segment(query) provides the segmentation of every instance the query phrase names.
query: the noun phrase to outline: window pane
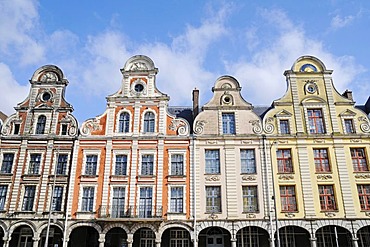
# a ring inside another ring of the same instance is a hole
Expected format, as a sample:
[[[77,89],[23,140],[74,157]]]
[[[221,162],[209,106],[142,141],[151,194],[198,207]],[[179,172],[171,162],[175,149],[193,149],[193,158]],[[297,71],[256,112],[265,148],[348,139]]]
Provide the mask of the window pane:
[[[32,211],[33,209],[33,205],[35,197],[36,186],[25,186],[25,190],[23,199],[22,210],[25,211]]]
[[[66,154],[59,154],[58,156],[58,160],[56,174],[61,175],[66,175],[67,165],[68,155]]]
[[[115,171],[115,175],[127,175],[127,155],[117,155],[116,158]]]
[[[258,210],[258,203],[257,190],[257,186],[244,186],[242,187],[243,199],[243,212],[257,212]]]
[[[235,117],[234,113],[222,113],[222,118],[223,134],[235,134]]]
[[[206,189],[206,212],[208,213],[217,212],[221,212],[221,187],[219,186],[207,186]]]
[[[292,212],[297,211],[296,199],[295,190],[295,186],[280,186],[280,195],[281,205],[282,211],[288,212]]]
[[[171,190],[171,197],[170,208],[171,212],[176,213],[182,213],[183,211],[183,187],[172,187]]]
[[[97,165],[97,155],[87,155],[86,158],[85,171],[85,175],[96,175]]]
[[[12,172],[12,168],[14,157],[14,153],[4,153],[3,155],[3,159],[1,169],[1,173],[10,174]]]
[[[205,172],[208,174],[219,174],[220,172],[220,165],[219,154],[219,150],[205,150],[206,165],[205,169],[207,170]]]
[[[153,175],[154,163],[154,155],[148,154],[144,155],[142,155],[142,162],[141,171],[141,175]]]
[[[154,113],[150,112],[146,112],[148,113],[145,113],[144,118],[144,132],[154,132],[155,128],[155,117]]]
[[[315,166],[316,172],[330,172],[331,170],[328,156],[327,149],[314,149],[314,156]]]
[[[369,171],[366,157],[364,148],[351,148],[350,151],[351,151],[352,163],[354,171],[359,172],[365,171]]]
[[[309,126],[309,132],[312,134],[321,134],[325,133],[324,123],[323,119],[322,110],[320,109],[308,109],[307,111]]]
[[[240,149],[241,161],[241,173],[251,174],[255,174],[256,172],[255,152],[255,150],[253,149],[242,149],[241,151]]]
[[[130,117],[129,113],[125,112],[120,114],[119,123],[119,132],[123,132],[125,133],[129,132]]]
[[[171,175],[173,175],[182,176],[184,173],[184,158],[182,154],[175,154],[171,155]]]
[[[8,186],[4,185],[0,185],[0,210],[4,210],[6,200],[7,190]]]
[[[277,152],[278,171],[280,173],[293,173],[293,167],[291,154],[291,150],[289,149],[278,149]]]
[[[280,120],[280,133],[283,134],[290,134],[290,131],[289,120]]]
[[[30,161],[29,165],[28,174],[39,174],[39,170],[41,161],[41,154],[31,154],[30,157]]]

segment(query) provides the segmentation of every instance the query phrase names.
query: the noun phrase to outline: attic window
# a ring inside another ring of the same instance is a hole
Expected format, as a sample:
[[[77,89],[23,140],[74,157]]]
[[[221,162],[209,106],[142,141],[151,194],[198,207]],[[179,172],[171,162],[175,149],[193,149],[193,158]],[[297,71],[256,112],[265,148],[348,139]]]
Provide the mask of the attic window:
[[[222,97],[222,101],[223,105],[232,105],[233,101],[233,100],[232,96],[227,94],[228,95],[223,95]]]
[[[50,100],[51,98],[51,94],[48,92],[44,92],[42,95],[42,100],[45,101],[45,102]]]
[[[317,72],[317,68],[313,65],[311,64],[305,64],[301,66],[300,71],[301,72]]]

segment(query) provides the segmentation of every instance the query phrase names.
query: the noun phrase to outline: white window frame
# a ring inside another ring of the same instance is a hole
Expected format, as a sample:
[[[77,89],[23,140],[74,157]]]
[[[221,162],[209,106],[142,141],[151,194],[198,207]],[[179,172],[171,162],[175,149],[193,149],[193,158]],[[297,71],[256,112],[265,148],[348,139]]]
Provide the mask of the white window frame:
[[[157,153],[156,150],[140,150],[139,153],[139,157],[138,168],[139,166],[138,172],[139,176],[156,176],[157,157]],[[153,174],[151,175],[142,175],[142,156],[144,155],[153,155]]]
[[[59,155],[67,155],[67,159],[66,174],[63,175],[69,175],[69,165],[71,157],[71,153],[68,151],[54,151],[52,166],[52,170],[51,173],[53,176],[55,172],[56,174],[56,170],[59,158]],[[62,174],[58,174],[57,176],[63,176]]]
[[[128,190],[126,185],[111,185],[110,188],[110,203],[109,214],[112,215],[113,211],[113,202],[114,188],[124,188],[125,190],[124,207],[125,214],[128,208]]]
[[[4,205],[2,206],[4,206],[2,210],[1,208],[0,211],[5,211],[6,209],[6,205],[8,200],[9,194],[10,193],[9,190],[9,184],[0,184],[0,186],[4,186],[7,187],[7,191],[5,197]]]
[[[99,172],[100,162],[101,151],[99,150],[84,150],[83,153],[82,173],[82,176],[98,176]],[[97,161],[96,174],[94,175],[90,175],[86,174],[86,166],[87,156],[90,155],[97,155]]]
[[[51,125],[52,117],[51,113],[45,112],[41,112],[43,113],[35,113],[33,117],[34,121],[33,122],[33,129],[32,133],[36,135],[36,132],[37,124],[39,117],[39,116],[44,115],[46,118],[44,133],[42,134],[37,134],[38,135],[47,135],[50,131],[52,127]]]
[[[35,186],[35,193],[34,200],[33,204],[32,209],[31,211],[24,211],[25,212],[32,212],[36,211],[36,207],[35,209],[36,204],[35,204],[37,200],[37,194],[39,185],[37,184],[23,184],[21,188],[21,199],[19,205],[19,211],[23,211],[23,206],[24,201],[25,189],[26,186]]]
[[[238,111],[234,111],[231,110],[227,111],[219,111],[218,117],[219,125],[219,134],[222,135],[236,135],[238,132],[239,134],[238,121]],[[228,133],[223,133],[223,117],[222,119],[223,114],[234,114],[235,134]]]
[[[11,173],[9,174],[13,174],[13,172],[15,165],[14,165],[16,162],[17,155],[18,153],[16,149],[0,149],[0,170],[1,170],[3,162],[4,154],[13,153],[14,157],[13,158],[13,162],[11,170]]]
[[[61,206],[61,210],[59,211],[55,211],[55,210],[52,212],[64,212],[64,208],[65,204],[67,186],[62,184],[56,184],[55,187],[63,187],[62,202]],[[51,183],[48,187],[48,201],[47,199],[48,204],[47,205],[51,205],[50,204],[53,197],[53,187]],[[47,212],[49,209],[49,207],[47,206]]]
[[[86,183],[88,184],[81,184],[79,190],[79,199],[78,212],[87,213],[89,213],[94,214],[95,212],[96,205],[97,193],[97,185],[95,184],[90,184]],[[86,187],[93,187],[94,189],[93,207],[93,211],[92,212],[86,211],[82,211],[82,206],[83,200],[82,202],[83,194],[83,188],[85,188]]]
[[[110,175],[117,176],[128,176],[129,168],[130,163],[131,165],[130,156],[130,150],[113,150],[112,170],[112,174]],[[127,156],[127,160],[126,175],[116,175],[116,156],[119,155],[125,155]]]
[[[25,173],[23,174],[28,175],[41,175],[40,173],[42,169],[43,164],[44,162],[45,150],[30,150],[27,155],[26,166],[25,170],[24,171]],[[39,154],[41,155],[40,162],[39,173],[37,174],[30,174],[29,171],[29,167],[31,159],[31,154]]]
[[[172,169],[172,155],[182,155],[183,157],[183,175],[180,176],[186,176],[187,164],[187,152],[186,150],[182,150],[176,149],[178,150],[173,149],[169,149],[168,151],[169,163],[168,170],[168,174],[171,176],[177,176],[171,173]]]
[[[355,120],[357,114],[351,111],[348,110],[344,112],[338,115],[340,115],[342,125],[343,133],[348,134],[353,134],[358,133],[358,131],[357,124]],[[352,133],[348,133],[346,129],[345,122],[345,120],[352,120],[353,128],[354,132]]]
[[[156,210],[158,206],[155,201],[156,195],[155,186],[152,184],[142,184],[138,186],[137,185],[137,189],[136,208],[136,215],[139,216],[140,214],[140,196],[141,188],[147,187],[151,187],[152,189],[152,199],[151,204],[152,216],[153,216],[157,213]]]
[[[140,132],[144,134],[154,134],[158,133],[157,128],[158,128],[157,124],[158,120],[158,115],[155,110],[151,109],[147,109],[142,112],[141,123],[141,130]],[[154,114],[154,131],[152,132],[145,132],[144,120],[146,113],[147,113],[150,112]]]
[[[131,111],[126,108],[123,108],[117,113],[116,118],[116,123],[115,132],[120,135],[127,135],[132,133],[133,131],[133,116],[131,112]],[[123,113],[128,113],[130,117],[129,122],[129,131],[127,132],[120,132],[119,129],[119,125],[120,115]]]
[[[186,195],[187,197],[186,190],[186,185],[180,184],[173,184],[168,186],[168,203],[167,207],[168,209],[168,213],[177,214],[184,214],[186,210]],[[176,187],[181,187],[183,191],[183,211],[181,212],[175,212],[171,211],[171,189]]]
[[[328,112],[326,107],[324,103],[316,102],[318,103],[307,103],[303,102],[304,113],[306,128],[306,133],[310,135],[326,135],[330,133],[329,128],[329,124],[328,115],[327,117]],[[325,132],[323,133],[310,133],[310,128],[308,114],[308,110],[312,110],[313,109],[319,109],[323,112],[322,113],[324,124]]]

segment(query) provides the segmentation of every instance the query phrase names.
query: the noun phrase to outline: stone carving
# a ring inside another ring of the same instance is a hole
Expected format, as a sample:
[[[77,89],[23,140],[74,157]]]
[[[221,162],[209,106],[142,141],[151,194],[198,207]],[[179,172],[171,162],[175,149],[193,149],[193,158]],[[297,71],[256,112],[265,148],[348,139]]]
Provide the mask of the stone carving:
[[[220,177],[218,176],[206,176],[205,179],[207,181],[219,181],[220,179]]]
[[[362,116],[358,118],[358,120],[364,122],[360,124],[360,129],[364,132],[369,133],[370,131],[370,126],[369,121],[366,117]]]
[[[73,117],[71,115],[67,114],[62,120],[61,118],[61,122],[64,123],[69,123],[68,134],[70,136],[75,136],[77,133],[77,123]]]
[[[169,127],[170,130],[175,131],[177,130],[177,133],[182,136],[185,135],[187,135],[189,131],[187,125],[182,120],[178,119],[173,119],[170,124]]]
[[[205,124],[206,124],[206,121],[202,120],[198,121],[195,124],[194,133],[197,134],[201,134],[203,132]]]
[[[252,129],[254,133],[258,134],[262,133],[262,131],[261,122],[258,120],[251,120],[248,122],[252,124]]]
[[[359,143],[363,141],[359,139],[358,139],[350,139],[350,142],[357,143]]]
[[[251,219],[256,218],[256,215],[252,213],[247,213],[246,216],[246,218],[250,218]]]
[[[148,69],[145,63],[141,62],[136,62],[131,65],[129,70],[132,71],[139,71],[148,70]]]
[[[295,214],[293,213],[285,213],[285,216],[289,218],[291,218],[295,217]]]
[[[269,117],[265,120],[265,124],[264,129],[267,134],[271,134],[274,130],[275,128],[273,124],[274,120],[274,118],[270,117]]]
[[[255,181],[257,179],[256,176],[252,175],[247,175],[249,176],[242,176],[242,180],[245,181]]]
[[[317,143],[325,143],[325,140],[323,139],[314,139],[314,142]]]
[[[370,174],[356,174],[355,177],[357,179],[369,179],[370,178]]]
[[[294,175],[290,174],[283,174],[285,175],[281,175],[280,174],[279,179],[284,180],[290,180],[294,179]]]
[[[365,215],[369,217],[370,217],[370,212],[365,212]]]
[[[319,174],[321,175],[317,175],[317,179],[324,180],[328,180],[333,178],[331,174]]]
[[[101,130],[101,126],[99,125],[99,121],[96,119],[88,119],[83,125],[81,129],[81,134],[87,136],[85,135],[90,135],[92,131],[94,131]]]
[[[325,216],[329,217],[333,217],[337,215],[333,212],[327,212],[326,211]]]
[[[5,120],[5,121],[2,127],[1,131],[2,135],[7,136],[11,134],[11,129],[12,129],[11,127],[13,123],[17,122],[21,123],[21,119],[18,116],[14,115],[12,116]]]

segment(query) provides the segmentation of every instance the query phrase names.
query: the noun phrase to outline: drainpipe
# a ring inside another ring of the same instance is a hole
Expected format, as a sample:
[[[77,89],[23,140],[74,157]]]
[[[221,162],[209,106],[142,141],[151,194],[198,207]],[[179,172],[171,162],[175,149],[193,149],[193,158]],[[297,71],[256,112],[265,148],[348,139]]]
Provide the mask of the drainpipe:
[[[198,247],[197,227],[196,207],[197,203],[196,196],[196,182],[195,163],[195,137],[193,136],[191,140],[193,145],[192,146],[192,165],[193,175],[192,173],[193,179],[193,232],[193,247]]]
[[[263,158],[265,166],[266,172],[266,178],[267,184],[266,182],[267,188],[267,193],[268,201],[267,199],[268,209],[268,214],[270,226],[270,233],[271,241],[270,245],[271,247],[275,247],[274,237],[273,228],[273,221],[271,213],[271,205],[270,198],[271,200],[270,191],[268,177],[267,168],[268,164],[267,163],[266,152],[267,154],[266,141],[266,136],[264,135],[262,135],[263,149]],[[272,175],[273,177],[273,174]]]

